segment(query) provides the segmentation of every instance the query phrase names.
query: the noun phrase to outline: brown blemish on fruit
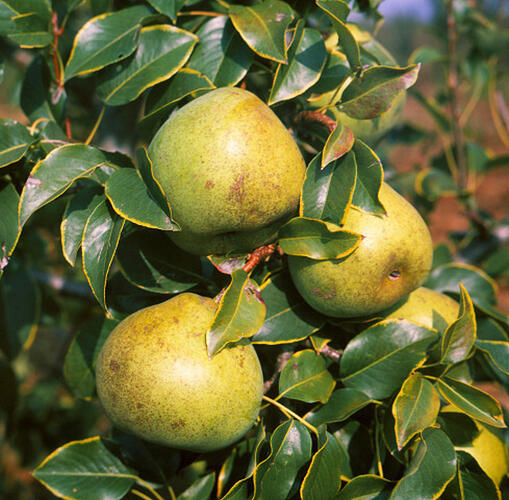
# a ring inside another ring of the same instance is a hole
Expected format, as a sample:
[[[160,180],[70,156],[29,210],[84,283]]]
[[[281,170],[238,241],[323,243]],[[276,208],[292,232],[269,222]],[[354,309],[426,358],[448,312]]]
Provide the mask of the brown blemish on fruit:
[[[178,429],[185,426],[186,425],[184,420],[183,419],[180,419],[170,422],[170,426],[174,429]]]
[[[136,409],[140,409],[143,408],[143,404],[138,402],[136,406],[138,408]]]
[[[211,180],[207,180],[206,185],[205,183],[205,188],[208,189],[212,189],[215,185],[215,183]]]
[[[229,194],[228,199],[233,199],[239,203],[242,203],[246,195],[244,183],[244,175],[242,174],[236,178],[235,182],[231,186]]]
[[[111,370],[115,372],[117,372],[120,368],[120,364],[115,360],[111,360],[109,365]]]
[[[325,293],[321,290],[315,287],[315,288],[312,289],[312,292],[316,295],[324,299],[331,299],[335,297],[335,291],[332,293],[327,294]]]

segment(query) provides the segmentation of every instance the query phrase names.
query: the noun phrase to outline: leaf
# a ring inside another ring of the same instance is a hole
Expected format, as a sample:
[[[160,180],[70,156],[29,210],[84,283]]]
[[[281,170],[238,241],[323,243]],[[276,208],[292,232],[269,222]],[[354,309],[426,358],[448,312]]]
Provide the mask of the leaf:
[[[253,59],[253,53],[240,36],[227,16],[217,16],[206,22],[197,32],[200,41],[188,62],[187,66],[203,74],[217,87],[234,86],[245,77]]]
[[[130,490],[137,478],[120,460],[107,450],[100,438],[98,436],[78,441],[72,441],[57,449],[46,458],[35,470],[33,474],[39,481],[55,495],[62,497],[80,499],[91,499],[89,498],[119,500]]]
[[[324,318],[314,312],[302,298],[295,288],[288,274],[280,273],[269,278],[261,287],[261,296],[266,305],[265,321],[256,334],[251,338],[252,343],[277,344],[302,340],[320,329],[325,322]]]
[[[151,6],[155,8],[159,12],[167,16],[174,22],[176,22],[178,13],[182,7],[185,3],[185,0],[148,0]]]
[[[374,475],[368,474],[370,475],[362,475],[355,477],[345,485],[345,486],[339,493],[335,500],[388,500],[390,496],[393,485],[393,483],[387,479]]]
[[[105,187],[105,193],[115,211],[122,217],[138,225],[155,229],[174,231],[177,227],[154,199],[151,195],[140,174],[137,170],[133,169],[122,168],[113,173],[106,182]],[[128,197],[125,193],[129,193]]]
[[[311,424],[316,427],[325,424],[344,421],[358,411],[374,401],[374,400],[362,392],[351,388],[341,388],[335,390],[325,404],[317,407],[317,409],[312,411],[305,415],[305,419]]]
[[[426,359],[426,351],[437,339],[437,331],[403,320],[384,320],[370,327],[352,339],[347,345],[341,358],[340,369],[341,380],[348,387],[356,388],[374,399],[382,399],[390,396],[394,391],[398,389],[411,372]]]
[[[94,183],[81,189],[70,198],[65,210],[60,227],[62,250],[64,257],[71,266],[75,265],[77,254],[82,242],[83,232],[87,221],[90,215],[100,202],[104,200],[104,195],[101,186]]]
[[[443,334],[441,344],[441,356],[440,363],[445,364],[455,364],[468,358],[476,339],[476,320],[474,307],[467,291],[460,282],[459,284],[461,293],[460,309],[458,319],[451,324]]]
[[[193,484],[177,497],[177,500],[205,500],[209,499],[214,487],[215,479],[215,472],[213,472],[193,482]]]
[[[311,350],[302,350],[293,354],[282,369],[279,380],[279,394],[278,398],[284,397],[310,403],[319,401],[324,404],[328,400],[335,386],[335,380],[327,369],[325,359]]]
[[[19,210],[19,223],[22,227],[33,212],[55,199],[66,191],[74,181],[80,178],[89,176],[98,166],[111,164],[106,154],[102,151],[93,147],[82,144],[72,144],[59,147],[50,152],[44,159],[38,162],[31,172],[26,182],[21,195]]]
[[[326,60],[326,51],[324,42],[319,31],[311,28],[305,28],[303,19],[298,21],[293,34],[293,39],[288,52],[287,63],[280,63],[276,69],[273,82],[268,101],[269,105],[285,100],[291,99],[303,93],[313,85],[319,79]]]
[[[264,58],[267,58],[282,63],[287,63],[287,56],[285,40],[285,31],[294,18],[294,14],[292,9],[287,3],[277,0],[267,0],[262,3],[252,7],[236,5],[231,5],[229,11],[230,18],[235,28],[244,40],[255,53]]]
[[[318,449],[313,456],[308,470],[301,484],[300,492],[302,500],[327,500],[335,498],[341,484],[342,452],[341,446],[336,438],[331,434],[327,432],[325,426],[319,429]]]
[[[236,270],[231,275],[231,282],[221,298],[213,321],[206,334],[207,349],[210,357],[214,356],[230,343],[238,342],[239,340],[253,336],[259,329],[263,323],[266,309],[264,303],[261,299],[254,283],[250,281],[247,273],[243,270]]]
[[[422,436],[414,452],[405,474],[396,485],[391,496],[391,500],[407,500],[411,498],[438,498],[456,474],[456,454],[452,443],[443,431],[433,428],[428,428],[422,432]]]
[[[295,217],[279,229],[279,245],[285,254],[303,256],[318,260],[335,259],[344,257],[352,253],[361,242],[362,236],[356,233],[341,229],[337,226],[329,225],[323,221],[304,217]]]
[[[307,218],[329,221],[338,224],[342,223],[352,200],[356,182],[357,168],[354,154],[349,154],[328,164],[327,169],[322,169],[322,154],[317,154],[307,167],[302,189],[300,215]]]
[[[48,19],[44,19],[34,12],[25,13],[14,16],[11,19],[14,25],[12,32],[8,34],[8,37],[23,48],[29,49],[32,48],[41,48],[51,44],[53,37],[50,31]]]
[[[34,142],[35,138],[31,136],[27,129],[22,125],[16,121],[12,120],[0,120],[0,168],[5,167],[21,159],[25,154],[32,143]]]
[[[198,39],[194,34],[170,25],[156,25],[141,28],[138,47],[133,55],[119,63],[104,70],[99,77],[97,88],[97,93],[105,104],[116,106],[126,104],[136,99],[144,90],[173,76],[185,63]]]
[[[395,433],[398,446],[400,450],[418,433],[431,426],[435,423],[440,407],[440,400],[437,392],[432,383],[423,377],[420,373],[416,372],[406,379],[392,406],[392,411],[395,421]]]
[[[159,231],[136,230],[120,240],[116,255],[118,263],[124,275],[131,283],[140,288],[147,291],[166,294],[172,294],[184,292],[192,288],[204,279],[201,275],[201,263],[199,257],[183,251],[174,245],[166,233]]]
[[[103,200],[96,207],[91,214],[86,223],[83,234],[82,247],[82,253],[83,269],[91,289],[99,303],[106,310],[105,293],[107,276],[117,248],[121,233],[125,223],[125,219],[121,218],[109,207],[107,201]]]
[[[74,337],[69,347],[65,357],[63,368],[63,372],[66,383],[77,398],[90,399],[94,396],[96,391],[95,374],[95,366],[98,355],[104,343],[114,327],[118,324],[116,321],[100,317],[96,317],[88,320],[80,329]]]
[[[391,103],[398,93],[408,88],[414,84],[417,78],[420,67],[419,65],[412,65],[402,68],[397,68],[385,66],[375,66],[367,69],[358,77],[354,78],[342,93],[341,102],[339,109],[351,117],[357,119],[372,119],[378,117],[389,110]]]
[[[457,186],[453,178],[449,172],[445,172],[436,168],[431,168],[420,171],[415,181],[415,190],[417,194],[431,201],[436,201],[443,196],[453,195],[457,195]]]
[[[322,155],[321,168],[324,169],[329,163],[342,157],[350,151],[351,151],[355,141],[353,133],[350,129],[343,124],[339,123],[331,133],[328,138],[324,146]]]
[[[509,375],[509,342],[503,341],[477,340],[475,344],[477,348],[487,355],[488,358],[495,368],[507,375]]]
[[[444,379],[437,379],[436,384],[437,388],[444,399],[472,418],[495,427],[505,427],[505,424],[499,402],[487,393],[473,386],[460,381],[445,377]]]
[[[260,463],[254,473],[255,489],[253,500],[259,500],[263,499],[280,500],[286,499],[301,467],[308,462],[311,457],[312,447],[312,442],[308,431],[304,425],[291,419],[285,422],[275,429],[270,439],[270,455]]]
[[[141,24],[152,12],[150,8],[144,5],[139,5],[104,14],[92,18],[82,26],[74,39],[72,49],[64,71],[65,82],[76,76],[98,71],[108,65],[126,58],[136,50]]]
[[[7,265],[17,243],[19,236],[18,216],[17,212],[19,201],[19,196],[12,183],[5,184],[0,180],[0,205],[2,208],[2,217],[0,217],[0,279],[4,269]]]

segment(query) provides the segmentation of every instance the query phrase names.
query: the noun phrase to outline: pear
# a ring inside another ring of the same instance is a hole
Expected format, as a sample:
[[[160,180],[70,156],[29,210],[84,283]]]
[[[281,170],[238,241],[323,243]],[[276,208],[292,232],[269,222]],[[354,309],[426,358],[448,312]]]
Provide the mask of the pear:
[[[130,315],[115,327],[101,349],[96,366],[96,381],[98,396],[107,415],[118,428],[152,442],[191,451],[210,451],[225,447],[239,439],[250,429],[258,415],[263,391],[263,378],[258,356],[250,343],[238,343],[224,349],[210,359],[206,348],[205,333],[215,314],[217,307],[215,300],[190,293],[182,293],[162,303],[142,309]]]
[[[148,149],[154,177],[160,185],[170,204],[173,217],[183,230],[171,233],[172,240],[184,250],[198,255],[223,254],[234,251],[249,251],[275,239],[279,227],[296,213],[305,172],[305,162],[293,138],[272,110],[255,95],[243,89],[227,87],[216,89],[190,102],[169,117],[155,135]]]
[[[421,285],[429,273],[432,262],[432,241],[427,225],[415,208],[387,184],[383,183],[378,196],[386,211],[385,215],[374,215],[363,212],[355,207],[350,207],[342,228],[362,234],[363,238],[352,254],[342,259],[316,260],[299,256],[288,256],[289,270],[296,287],[307,303],[320,312],[331,317],[346,318],[371,315],[388,308]]]

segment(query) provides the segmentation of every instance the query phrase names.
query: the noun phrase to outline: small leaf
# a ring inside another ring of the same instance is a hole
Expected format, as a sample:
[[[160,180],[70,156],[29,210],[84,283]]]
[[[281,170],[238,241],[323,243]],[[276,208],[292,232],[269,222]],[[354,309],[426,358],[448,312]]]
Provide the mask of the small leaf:
[[[130,490],[137,478],[128,468],[105,447],[99,436],[77,441],[72,441],[57,449],[46,458],[34,471],[34,476],[47,488],[54,494],[60,497],[80,499],[103,498],[114,500],[120,500]]]
[[[209,356],[213,356],[222,350],[226,345],[252,336],[259,330],[263,323],[266,311],[265,304],[261,299],[254,283],[250,282],[248,274],[243,270],[238,270],[231,274],[232,281],[222,296],[214,319],[206,335],[206,339]]]
[[[351,83],[347,86],[342,94],[341,103],[339,109],[355,119],[374,119],[390,109],[391,103],[398,93],[412,86],[416,81],[420,66],[418,65],[412,65],[404,68],[397,68],[385,66],[375,66],[367,69],[358,77],[353,79]]]
[[[480,350],[487,355],[488,358],[495,368],[507,375],[509,375],[509,342],[503,341],[477,340],[475,345]]]
[[[83,269],[93,293],[101,306],[106,310],[105,293],[107,276],[117,248],[121,233],[126,220],[120,217],[109,207],[107,201],[103,200],[95,208],[88,219],[83,232],[82,251]]]
[[[262,3],[254,6],[231,5],[229,11],[230,18],[235,28],[244,40],[255,53],[264,58],[267,58],[282,63],[287,63],[287,57],[285,39],[285,31],[294,18],[294,14],[292,9],[287,3],[277,0],[267,0]]]
[[[193,482],[193,484],[177,497],[177,500],[204,500],[209,499],[214,487],[215,481],[215,473],[213,472],[201,478],[200,478]]]
[[[321,168],[324,169],[329,163],[342,157],[352,149],[355,140],[352,131],[347,127],[339,123],[329,136],[324,146],[322,155]]]
[[[11,183],[5,184],[0,180],[0,205],[2,208],[2,215],[0,218],[0,276],[7,265],[17,243],[19,236],[18,216],[17,212],[19,201],[19,196],[15,188]]]
[[[335,500],[388,500],[391,494],[393,483],[387,479],[374,475],[360,475],[348,482],[335,498]]]
[[[433,385],[418,372],[413,374],[405,381],[392,406],[392,411],[395,421],[395,430],[397,443],[400,450],[418,433],[431,426],[435,423],[440,407],[440,400],[437,392]]]
[[[450,174],[451,173],[435,168],[431,168],[420,171],[415,181],[415,189],[416,193],[430,201],[436,201],[443,196],[456,195],[458,189],[454,179]]]
[[[343,230],[336,226],[328,224],[324,221],[302,217],[296,217],[284,225],[279,231],[279,245],[286,254],[308,257],[314,259],[322,260],[342,258],[350,254],[355,250],[362,240],[362,236],[351,231]]]
[[[13,120],[0,120],[0,168],[5,167],[21,159],[25,154],[30,146],[35,140],[24,126]]]
[[[335,384],[334,379],[328,370],[324,358],[317,354],[312,350],[302,350],[292,355],[283,368],[280,375],[279,384],[279,398],[284,397],[310,403],[318,401],[324,403],[328,400],[334,388]]]

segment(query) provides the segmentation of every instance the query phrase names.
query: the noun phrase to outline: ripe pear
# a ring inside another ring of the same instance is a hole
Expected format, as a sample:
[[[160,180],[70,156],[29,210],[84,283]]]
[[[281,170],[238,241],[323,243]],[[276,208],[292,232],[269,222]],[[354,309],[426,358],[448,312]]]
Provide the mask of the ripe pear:
[[[234,251],[249,251],[274,239],[280,226],[296,213],[305,172],[305,162],[293,138],[272,110],[255,95],[243,89],[227,87],[216,89],[190,102],[169,117],[156,134],[149,147],[148,153],[152,163],[153,174],[167,197],[175,220],[183,231],[170,233],[173,241],[184,250],[200,255],[223,254]]]
[[[215,314],[217,307],[215,300],[190,293],[182,293],[162,303],[142,309],[129,316],[116,326],[101,349],[96,366],[96,381],[98,396],[108,417],[119,428],[149,441],[177,448],[195,451],[209,451],[222,448],[238,440],[250,429],[258,415],[263,391],[263,378],[258,356],[250,343],[238,343],[224,349],[209,360],[206,346],[205,333]]]
[[[355,207],[350,207],[342,228],[362,234],[363,238],[352,254],[342,259],[315,260],[299,256],[288,256],[289,272],[298,290],[308,304],[321,313],[332,317],[347,318],[371,315],[388,308],[421,285],[429,273],[432,262],[432,241],[427,225],[414,207],[387,184],[383,183],[378,196],[386,211],[385,215],[374,215],[363,212]]]

